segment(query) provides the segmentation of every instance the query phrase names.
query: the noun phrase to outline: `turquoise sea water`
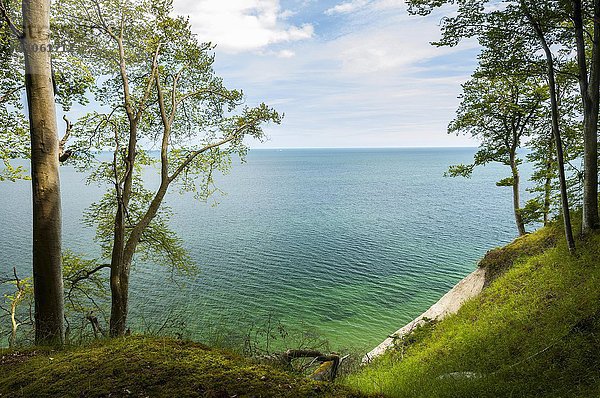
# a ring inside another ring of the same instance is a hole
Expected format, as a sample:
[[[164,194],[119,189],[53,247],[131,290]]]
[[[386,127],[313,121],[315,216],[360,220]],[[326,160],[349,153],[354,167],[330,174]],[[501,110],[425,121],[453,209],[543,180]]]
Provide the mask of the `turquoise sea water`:
[[[508,169],[498,165],[490,165],[477,171],[472,179],[451,179],[442,177],[448,165],[472,160],[473,149],[290,149],[288,150],[251,150],[246,164],[235,166],[230,175],[219,177],[218,185],[227,195],[217,196],[218,206],[200,203],[188,196],[172,193],[167,200],[175,213],[172,226],[181,236],[200,270],[198,276],[184,285],[171,282],[167,270],[138,263],[132,274],[131,315],[135,325],[160,325],[168,311],[185,320],[187,336],[201,338],[207,330],[217,331],[223,325],[242,330],[271,316],[292,328],[309,329],[328,339],[335,346],[371,347],[430,306],[459,280],[475,268],[477,260],[490,249],[508,242],[516,236],[511,207],[510,189],[496,187],[495,182],[508,175]],[[0,261],[0,273],[5,274],[15,265],[25,274],[30,267],[31,233],[30,223],[31,205],[29,182],[4,183],[0,184]],[[84,185],[85,176],[66,166],[62,172],[65,247],[92,255],[97,253],[92,230],[82,227],[81,212],[103,192],[100,188]],[[149,180],[155,180],[155,172],[148,171]]]

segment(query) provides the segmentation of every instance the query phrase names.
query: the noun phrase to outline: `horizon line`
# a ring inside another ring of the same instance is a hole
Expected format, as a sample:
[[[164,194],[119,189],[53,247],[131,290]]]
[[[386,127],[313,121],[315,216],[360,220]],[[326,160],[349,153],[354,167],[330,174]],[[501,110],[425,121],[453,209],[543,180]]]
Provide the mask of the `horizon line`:
[[[275,149],[279,150],[288,149],[474,149],[479,148],[476,146],[352,146],[342,147],[344,146],[336,147],[332,146],[326,147],[254,147],[250,146],[250,150],[271,150]]]

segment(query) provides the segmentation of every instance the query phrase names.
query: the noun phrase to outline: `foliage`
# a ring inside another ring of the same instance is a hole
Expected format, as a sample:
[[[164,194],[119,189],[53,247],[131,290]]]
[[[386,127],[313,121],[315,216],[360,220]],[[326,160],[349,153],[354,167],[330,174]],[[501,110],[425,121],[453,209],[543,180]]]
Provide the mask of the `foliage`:
[[[418,15],[429,15],[436,9],[447,6],[452,10],[441,21],[441,39],[434,44],[440,46],[455,46],[464,39],[477,39],[483,50],[479,63],[479,70],[489,71],[488,76],[512,75],[523,80],[546,78],[550,103],[544,104],[548,109],[536,134],[527,134],[533,150],[529,160],[533,161],[536,171],[533,178],[535,185],[532,191],[536,196],[521,210],[518,198],[517,179],[513,187],[515,218],[521,234],[525,233],[524,221],[540,221],[547,224],[552,215],[556,215],[556,185],[558,185],[560,208],[565,224],[565,234],[573,253],[575,249],[572,234],[570,211],[584,205],[588,210],[583,212],[586,216],[585,230],[592,229],[596,216],[595,184],[586,182],[597,178],[597,170],[593,170],[595,141],[593,131],[597,127],[593,121],[597,114],[597,76],[594,71],[600,71],[600,48],[597,44],[596,35],[600,36],[600,25],[597,21],[597,1],[553,1],[535,2],[528,0],[408,0],[409,12]],[[571,162],[583,153],[589,177],[583,180],[581,171]],[[463,164],[450,170],[449,175],[468,175],[469,170]],[[480,157],[494,156],[497,149],[493,144],[490,151],[484,150]],[[585,138],[586,150],[580,153],[578,148]],[[483,115],[490,116],[494,114],[494,109],[487,109]],[[586,134],[582,134],[581,115],[584,120]],[[557,149],[554,157],[552,146]],[[549,142],[548,131],[552,134]],[[566,170],[565,162],[571,170]]]
[[[65,251],[62,261],[65,295],[65,318],[67,326],[66,337],[72,343],[76,341],[84,341],[94,336],[88,317],[99,313],[105,321],[107,319],[106,306],[109,295],[105,282],[106,272],[108,266],[93,259],[87,259],[71,251]]]
[[[477,70],[472,79],[463,85],[462,100],[455,120],[450,123],[448,133],[463,133],[471,136],[480,142],[480,150],[476,153],[473,165],[459,165],[450,168],[449,175],[454,176],[458,175],[469,176],[472,172],[474,167],[486,164],[490,162],[497,162],[511,166],[511,157],[526,138],[539,131],[544,125],[546,115],[543,111],[542,103],[547,100],[547,89],[539,79],[535,78],[524,79],[518,75],[498,75],[489,70]]]
[[[262,124],[268,122],[280,123],[282,117],[264,104],[251,108],[243,105],[242,91],[227,89],[213,70],[214,56],[211,43],[199,43],[193,34],[187,18],[171,16],[172,6],[170,1],[151,0],[120,2],[87,0],[80,2],[60,2],[56,9],[64,19],[60,30],[72,41],[78,43],[77,55],[95,76],[103,77],[93,89],[96,100],[104,110],[89,113],[75,124],[73,134],[80,156],[74,159],[78,167],[92,171],[88,182],[110,187],[107,193],[86,212],[85,222],[97,228],[97,240],[101,245],[104,259],[109,259],[115,249],[115,230],[122,227],[116,217],[121,205],[125,212],[125,242],[135,250],[137,260],[154,262],[171,266],[174,270],[188,272],[194,269],[179,237],[169,227],[170,209],[161,203],[171,184],[181,192],[191,192],[197,200],[205,201],[218,191],[213,175],[230,171],[233,156],[243,160],[248,149],[244,142],[245,136],[263,140]],[[160,172],[161,184],[158,189],[145,188],[144,173]],[[96,156],[97,151],[111,151],[113,156],[107,159]],[[156,148],[160,149],[159,157],[150,150]]]
[[[138,248],[138,260],[142,263],[146,264],[150,263],[159,265],[168,266],[175,272],[182,274],[194,273],[196,269],[192,261],[184,247],[181,239],[169,226],[169,220],[172,214],[169,207],[163,206],[145,230]],[[84,215],[84,224],[97,228],[96,240],[100,245],[104,258],[110,258],[113,243],[114,225],[114,216],[117,205],[114,200],[115,196],[114,189],[104,194],[101,200],[91,205]],[[153,193],[145,189],[138,176],[134,185],[135,194],[129,205],[127,214],[128,218],[127,222],[131,225],[135,225],[145,213],[145,209],[152,199]]]
[[[108,266],[92,259],[87,259],[71,251],[65,251],[62,258],[65,295],[65,318],[67,326],[66,337],[71,343],[85,341],[94,337],[89,320],[90,315],[98,314],[107,321],[106,305],[109,295],[105,283],[106,275],[101,274],[107,270]],[[3,284],[11,286],[4,295],[0,309],[3,313],[0,317],[0,336],[10,336],[11,332],[10,312],[11,306],[14,302],[16,319],[19,327],[15,343],[21,346],[28,344],[32,341],[33,323],[33,301],[34,295],[32,277],[17,278],[16,271],[13,275],[7,276],[0,279]],[[18,284],[21,288],[23,293],[19,293]]]
[[[2,123],[0,127],[0,158],[4,165],[0,172],[0,181],[6,180],[29,179],[26,173],[27,168],[22,165],[15,166],[11,160],[16,159],[28,159],[30,155],[29,126],[25,113],[24,100],[25,91],[24,72],[24,60],[19,40],[12,35],[8,25],[4,19],[0,18],[0,119]],[[88,68],[76,57],[66,51],[53,51],[52,56],[52,69],[56,100],[59,107],[59,112],[66,116],[74,104],[85,106],[90,102],[86,95],[95,81]],[[20,7],[17,1],[2,1],[14,23],[18,23],[20,15],[17,11]],[[51,24],[55,34],[52,38],[56,47],[60,46],[61,35],[54,18]]]
[[[0,17],[0,121],[0,157],[4,166],[0,171],[0,181],[8,180],[13,181],[17,179],[26,178],[25,169],[21,166],[16,166],[11,163],[11,159],[28,157],[29,140],[28,133],[28,127],[23,110],[21,95],[24,88],[22,60],[22,56],[16,49],[7,24],[2,22]]]
[[[480,56],[480,66],[469,81],[463,85],[463,93],[460,97],[461,103],[457,111],[457,117],[449,124],[448,133],[467,134],[479,141],[480,145],[472,164],[466,165],[462,164],[451,166],[444,176],[455,177],[471,177],[475,167],[497,162],[510,167],[511,175],[497,182],[498,187],[513,187],[513,204],[516,224],[520,235],[524,235],[526,222],[531,220],[532,214],[527,212],[532,206],[523,211],[520,201],[520,178],[519,167],[523,161],[518,157],[518,151],[529,137],[537,135],[547,127],[548,112],[544,105],[548,98],[548,88],[537,75],[523,76],[522,73],[504,69],[503,64],[507,62],[512,63],[518,62],[513,53],[508,60],[500,58],[495,47],[484,48]]]

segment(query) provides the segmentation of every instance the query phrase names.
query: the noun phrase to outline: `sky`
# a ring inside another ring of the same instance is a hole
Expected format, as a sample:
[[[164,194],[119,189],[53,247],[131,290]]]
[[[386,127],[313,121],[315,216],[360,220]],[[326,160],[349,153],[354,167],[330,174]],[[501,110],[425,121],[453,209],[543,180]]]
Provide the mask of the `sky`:
[[[174,0],[175,13],[189,16],[193,31],[200,41],[209,41],[217,45],[215,69],[229,87],[243,89],[249,106],[264,102],[286,115],[282,124],[265,128],[269,139],[264,143],[249,143],[255,148],[382,147],[436,147],[477,146],[469,137],[448,135],[446,131],[458,105],[462,82],[467,80],[475,67],[478,50],[476,44],[467,42],[453,48],[438,48],[429,44],[440,37],[439,24],[446,10],[426,17],[409,15],[404,0],[356,0],[338,1],[296,0]]]

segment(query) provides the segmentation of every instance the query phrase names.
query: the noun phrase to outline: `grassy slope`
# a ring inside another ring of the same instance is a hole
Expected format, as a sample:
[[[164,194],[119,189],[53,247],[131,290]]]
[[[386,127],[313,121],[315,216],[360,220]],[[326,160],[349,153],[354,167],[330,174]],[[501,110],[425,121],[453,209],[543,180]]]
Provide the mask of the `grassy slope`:
[[[225,352],[208,348],[200,344],[167,339],[131,337],[96,343],[88,347],[82,347],[54,353],[37,352],[34,356],[17,356],[13,353],[0,351],[0,397],[230,397],[346,397],[355,396],[342,387],[309,381],[270,367],[253,363],[247,360]]]
[[[519,239],[507,247],[491,251],[481,264],[496,271],[510,269],[498,277],[481,296],[468,302],[456,315],[419,331],[417,341],[405,350],[404,358],[397,352],[389,353],[376,362],[346,379],[346,384],[371,393],[381,393],[390,397],[588,397],[600,397],[600,234],[579,242],[577,258],[569,256],[559,228],[555,225]],[[472,372],[470,377],[465,377],[465,373],[447,376],[454,372]]]

